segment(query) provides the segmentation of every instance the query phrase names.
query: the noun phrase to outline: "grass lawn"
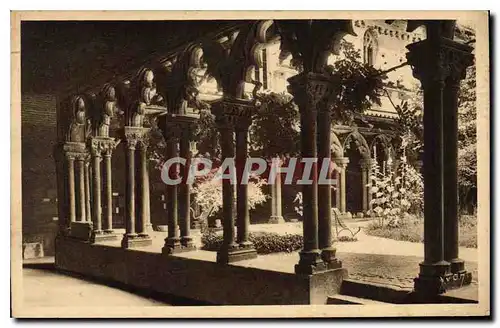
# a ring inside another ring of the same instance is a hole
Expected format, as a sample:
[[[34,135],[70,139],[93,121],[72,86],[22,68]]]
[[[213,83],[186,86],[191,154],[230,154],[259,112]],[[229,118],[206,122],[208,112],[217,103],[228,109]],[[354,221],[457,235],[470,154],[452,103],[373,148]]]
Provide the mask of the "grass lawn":
[[[416,242],[423,242],[423,220],[417,220],[409,222],[403,222],[397,227],[393,227],[381,226],[376,219],[369,225],[365,229],[366,234],[379,237],[397,240]],[[460,218],[459,237],[459,245],[464,247],[477,248],[477,221],[476,216],[470,215],[464,215]]]

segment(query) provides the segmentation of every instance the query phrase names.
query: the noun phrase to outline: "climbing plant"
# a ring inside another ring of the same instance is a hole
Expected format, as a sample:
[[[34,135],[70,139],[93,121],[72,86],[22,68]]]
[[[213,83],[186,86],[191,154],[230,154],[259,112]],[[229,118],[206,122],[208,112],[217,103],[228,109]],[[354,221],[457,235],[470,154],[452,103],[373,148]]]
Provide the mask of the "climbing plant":
[[[377,161],[373,160],[369,179],[369,185],[372,196],[371,202],[373,215],[379,218],[379,224],[394,227],[399,225],[402,219],[412,214],[418,217],[422,215],[423,207],[423,177],[413,166],[408,163],[405,155],[405,150],[406,144],[403,143],[401,152],[403,155],[399,158],[397,167],[393,170],[389,164],[388,169],[382,172]]]

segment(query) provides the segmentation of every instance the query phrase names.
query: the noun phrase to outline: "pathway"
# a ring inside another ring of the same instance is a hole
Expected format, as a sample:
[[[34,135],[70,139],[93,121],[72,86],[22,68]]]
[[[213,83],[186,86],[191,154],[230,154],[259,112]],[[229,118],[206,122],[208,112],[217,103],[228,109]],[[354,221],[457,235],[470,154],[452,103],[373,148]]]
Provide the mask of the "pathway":
[[[23,271],[23,290],[25,306],[32,307],[61,307],[68,306],[83,307],[88,306],[93,307],[106,306],[165,306],[169,304],[135,294],[130,292],[59,273],[55,269],[53,264],[54,258],[43,258],[24,265]]]

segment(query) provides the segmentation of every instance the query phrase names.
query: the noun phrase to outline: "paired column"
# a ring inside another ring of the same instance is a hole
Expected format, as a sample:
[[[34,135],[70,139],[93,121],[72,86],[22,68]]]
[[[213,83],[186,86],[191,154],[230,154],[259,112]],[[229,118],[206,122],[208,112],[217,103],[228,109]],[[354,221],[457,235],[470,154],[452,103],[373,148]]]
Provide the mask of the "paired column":
[[[91,151],[92,157],[92,164],[91,168],[92,178],[92,219],[94,224],[93,237],[93,241],[112,240],[118,237],[113,234],[112,219],[112,191],[111,168],[111,154],[116,144],[113,138],[105,137],[92,137],[92,147]],[[105,211],[103,218],[103,206]]]
[[[166,125],[165,138],[167,143],[166,152],[167,161],[179,157],[186,162],[181,169],[177,160],[170,165],[168,173],[171,180],[178,182],[167,184],[166,189],[168,235],[162,250],[163,254],[172,254],[176,253],[196,250],[191,234],[190,227],[190,205],[191,201],[190,196],[191,192],[188,178],[191,161],[190,144],[191,135],[193,124],[197,119],[197,117],[185,115],[170,115],[166,117],[167,122]]]
[[[216,117],[216,122],[220,133],[222,161],[228,160],[234,160],[235,152],[234,134],[236,131],[236,176],[231,179],[222,179],[222,190],[223,204],[222,208],[223,220],[223,243],[217,254],[217,262],[224,264],[241,260],[254,258],[258,255],[248,237],[249,225],[248,192],[247,185],[241,183],[242,174],[247,158],[247,141],[248,127],[250,123],[250,118],[254,108],[253,104],[247,101],[239,100],[222,100],[221,102],[214,104],[213,111]],[[237,217],[238,234],[235,242],[234,202],[235,190],[234,183],[237,183],[237,205],[236,209]],[[238,112],[241,115],[233,115]]]
[[[63,147],[67,162],[67,184],[68,209],[69,221],[67,227],[67,232],[69,236],[88,241],[88,224],[91,224],[89,205],[90,205],[89,197],[88,168],[86,164],[89,158],[86,144],[78,142],[66,142]]]
[[[455,78],[459,81],[465,74],[465,68],[472,63],[472,48],[443,37],[442,21],[427,21],[427,40],[409,45],[408,61],[413,68],[415,76],[420,79],[424,93],[424,199],[424,260],[420,265],[420,274],[415,280],[415,290],[420,293],[435,294],[470,283],[471,275],[464,270],[458,259],[458,226],[456,173],[457,157],[456,130],[457,126],[456,113],[457,89],[450,79]],[[451,273],[450,263],[453,259],[457,261],[453,268],[457,272]]]
[[[152,240],[145,229],[144,216],[150,215],[144,211],[150,206],[146,204],[147,198],[145,189],[149,184],[145,184],[143,180],[149,177],[145,174],[147,163],[147,141],[149,129],[140,127],[130,127],[125,127],[126,147],[126,200],[127,204],[126,213],[126,232],[122,238],[122,248],[128,248],[144,246],[148,246],[152,244]],[[136,161],[136,157],[138,157],[139,161]],[[138,147],[138,156],[136,152]]]
[[[308,74],[302,73],[289,79],[290,89],[295,101],[299,107],[301,129],[300,133],[301,143],[301,154],[302,158],[317,158],[317,142],[316,138],[317,130],[317,110],[316,105],[325,93],[325,86],[328,82],[324,80],[324,86],[318,79],[322,78],[317,74],[310,73]],[[295,272],[301,274],[312,274],[318,271],[322,271],[326,269],[325,263],[321,260],[318,239],[318,192],[317,169],[317,163],[313,163],[310,176],[312,183],[305,184],[302,188],[303,198],[303,230],[304,246],[300,253],[300,258],[299,262],[295,267]]]

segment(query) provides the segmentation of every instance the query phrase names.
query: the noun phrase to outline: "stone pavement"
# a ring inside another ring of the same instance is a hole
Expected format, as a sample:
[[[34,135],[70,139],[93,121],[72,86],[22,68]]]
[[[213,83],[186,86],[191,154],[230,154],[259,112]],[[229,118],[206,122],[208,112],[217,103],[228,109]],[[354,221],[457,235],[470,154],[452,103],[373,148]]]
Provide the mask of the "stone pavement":
[[[152,297],[143,297],[131,292],[59,273],[53,268],[53,258],[45,258],[26,265],[23,270],[24,290],[24,301],[32,306],[154,306],[178,304],[186,305],[176,300],[159,300]],[[423,249],[423,244],[394,240],[366,235],[362,229],[356,236],[359,240],[355,242],[335,242],[338,256],[349,273],[349,279],[359,281],[376,283],[406,289],[412,289],[414,279],[418,272],[418,264],[422,261]],[[256,267],[285,272],[293,272],[294,266],[299,260],[298,252],[260,255],[257,259],[233,263],[238,266]],[[283,224],[259,224],[250,226],[250,231],[264,231],[282,233],[302,233],[302,223],[285,223]],[[460,247],[460,255],[466,262],[466,267],[473,275],[473,284],[477,285],[477,250]],[[166,232],[153,232],[153,247],[158,253],[163,245],[163,240],[166,236]],[[357,226],[365,226],[368,222],[347,221],[350,227],[357,230]],[[194,238],[199,247],[199,231],[192,231],[198,238]],[[196,257],[194,251],[189,257]]]
[[[419,263],[423,260],[424,248],[422,243],[417,243],[395,240],[367,235],[363,229],[371,221],[358,221],[350,220],[345,223],[356,232],[358,226],[362,228],[356,237],[359,241],[353,242],[335,242],[339,259],[343,262],[343,267],[347,268],[349,273],[349,279],[382,284],[408,289],[413,288],[413,279],[418,275]],[[277,270],[284,270],[298,262],[299,258],[298,252],[288,254],[278,254],[260,255],[260,261],[265,261],[271,264]],[[250,231],[263,231],[281,233],[302,233],[302,223],[268,224],[250,225]],[[473,284],[477,284],[477,249],[460,247],[460,257],[466,261],[466,267],[473,275]]]
[[[50,258],[44,258],[37,261],[30,261],[23,269],[23,290],[25,306],[34,307],[54,307],[75,306],[79,307],[114,306],[165,306],[170,304],[151,299],[147,297],[143,297],[133,293],[101,284],[70,276],[57,272],[54,267],[54,257]]]
[[[359,226],[362,230],[355,237],[359,240],[355,242],[336,242],[335,246],[339,252],[353,253],[370,254],[397,255],[422,257],[424,253],[424,248],[422,243],[416,243],[404,241],[400,241],[384,238],[367,235],[363,230],[364,227],[370,223],[370,221],[359,221],[349,220],[345,222],[352,230],[356,231]],[[299,222],[295,223],[271,224],[256,224],[250,226],[250,231],[260,231],[273,232],[283,234],[302,234],[302,224]],[[460,247],[459,250],[460,257],[466,261],[470,261],[477,262],[477,249],[471,248]],[[344,231],[340,236],[350,235]]]

